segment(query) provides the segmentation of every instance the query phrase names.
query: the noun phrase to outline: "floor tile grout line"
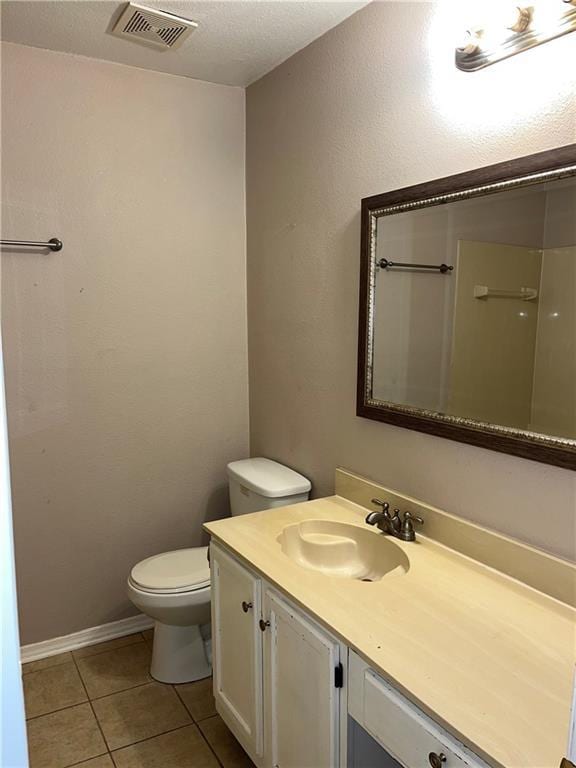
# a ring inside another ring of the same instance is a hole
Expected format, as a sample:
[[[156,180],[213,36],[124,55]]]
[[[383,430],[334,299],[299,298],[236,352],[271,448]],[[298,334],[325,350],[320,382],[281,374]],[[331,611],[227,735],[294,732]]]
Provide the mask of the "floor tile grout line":
[[[114,750],[110,746],[101,727],[98,717],[92,705],[93,700],[89,699],[88,702],[90,705],[101,733],[103,737],[108,751],[114,764],[116,763],[113,757],[113,752],[141,743],[165,734],[196,724],[193,718],[177,693],[177,697],[182,704],[186,714],[190,719],[190,721],[174,728],[169,729],[143,739],[137,740]],[[174,685],[163,684],[151,678],[151,680],[143,684],[141,684],[94,699],[94,701],[100,701],[103,699],[108,698],[117,694],[129,691],[155,683],[167,687],[174,688]]]
[[[246,756],[253,768],[257,768],[251,758],[235,736],[230,730],[227,725],[222,719],[217,711],[215,714],[203,719],[201,722],[205,722],[210,719],[214,719],[219,718],[223,722],[226,729],[231,735],[234,741],[238,744],[240,749]],[[217,760],[222,768],[230,768],[224,762],[224,760],[219,758],[211,744],[208,739],[204,734],[201,728],[199,722],[198,724],[199,730],[206,741],[212,750]]]
[[[57,708],[41,714],[31,716],[26,718],[26,723],[34,721],[44,717],[71,709],[89,703],[89,699],[87,698],[84,700],[80,701],[73,704],[69,704],[63,707],[59,707]]]
[[[199,724],[202,721],[197,721],[194,717],[189,711],[184,701],[180,695],[175,685],[173,685],[176,694],[180,700],[183,705],[189,713],[196,727],[202,738],[214,756],[220,768],[224,768],[223,764],[220,760],[218,756],[212,746],[203,732]],[[204,718],[205,720],[209,718]]]
[[[70,653],[75,661],[81,661],[95,657],[103,654],[108,653],[135,645],[147,642],[140,631],[139,633],[131,633],[135,635],[138,634],[141,636],[141,640],[135,640],[134,642],[112,648],[104,649],[88,655],[86,656],[81,656],[77,658],[75,655],[78,651],[82,651],[86,648],[93,648],[101,643],[96,643],[93,645],[84,646],[81,648],[70,651]],[[108,641],[103,641],[104,643],[111,642],[110,640]],[[120,639],[122,638],[114,638],[112,640]],[[120,637],[130,637],[130,635]]]
[[[110,754],[108,750],[102,753],[78,762],[67,765],[65,768],[81,768],[82,765],[84,765],[90,761]]]
[[[49,665],[49,666],[34,670],[26,670],[25,668],[27,664],[32,664],[37,663],[33,661],[25,663],[21,665],[21,675],[23,678],[31,675],[36,674],[57,668],[65,665],[71,663],[72,658],[69,660],[62,661],[57,664]],[[41,659],[37,660],[41,662]]]
[[[156,683],[160,685],[166,685],[160,683],[152,678],[144,683],[139,683],[127,688],[123,688],[113,692],[102,695],[89,698],[91,702],[99,701],[121,693],[125,693],[132,690]]]
[[[156,682],[147,671],[146,673],[149,679],[144,682],[114,691],[98,696],[91,696],[86,686],[85,686],[89,701],[96,701],[120,693],[150,684],[151,683]],[[111,653],[115,651],[141,644],[139,641],[126,646],[120,646],[119,648],[111,649],[107,652]],[[84,661],[84,658],[77,660],[73,658],[83,682],[82,672],[78,663],[80,661]],[[103,654],[95,654],[93,656],[87,657],[86,660],[97,656]],[[148,645],[147,641],[143,639],[143,644]]]
[[[60,712],[83,704],[101,700],[117,694],[122,693],[154,683],[161,685],[167,685],[160,683],[152,678],[144,683],[139,683],[130,687],[121,689],[101,696],[91,697],[85,684],[80,670],[75,661],[73,662],[66,662],[69,663],[74,663],[76,670],[78,673],[84,691],[86,695],[86,699],[78,702],[54,709],[44,713],[25,718],[27,722],[58,712]]]
[[[112,654],[127,649],[142,645],[147,646],[148,644],[144,641],[131,644],[131,645],[113,649],[104,653],[95,654],[91,656],[79,659],[74,659],[80,675],[82,675],[82,671],[79,665],[82,662],[89,661],[104,655],[107,653]],[[108,694],[92,697],[95,698],[103,698],[104,696],[111,695],[116,692],[122,692],[120,691],[115,691]],[[155,680],[147,673],[149,678],[148,682]],[[142,685],[146,683],[139,683],[137,685]],[[124,691],[129,689],[120,689]],[[147,666],[149,669],[149,662]]]
[[[112,640],[102,641],[104,643],[110,642],[116,639],[120,639],[123,637],[129,637],[133,635],[140,635],[141,639],[130,643],[113,648],[103,649],[87,656],[82,656],[77,659],[75,654],[85,648],[91,648],[100,645],[100,643],[96,643],[92,645],[88,645],[78,649],[73,649],[69,651],[63,651],[62,654],[70,654],[70,659],[36,670],[26,670],[27,665],[36,663],[53,657],[48,656],[28,662],[24,662],[21,666],[22,670],[22,676],[33,674],[55,668],[74,661],[87,659],[123,648],[142,643],[151,644],[144,636],[142,632],[138,632],[118,638],[112,638]]]
[[[192,722],[185,723],[181,725],[142,739],[139,739],[133,742],[114,749],[109,750],[110,754],[113,759],[113,754],[136,745],[140,744],[177,731],[193,725],[197,727],[195,722],[191,721]]]
[[[199,724],[206,721],[206,720],[211,719],[217,716],[219,712],[216,712],[209,714],[195,720],[196,723]]]
[[[116,763],[112,752],[129,747],[134,745],[180,729],[194,724],[201,733],[193,717],[178,694],[173,685],[162,684],[152,678],[144,683],[103,696],[95,698],[94,701],[98,701],[115,695],[121,693],[155,683],[162,685],[166,685],[174,690],[178,699],[182,705],[186,714],[191,721],[182,725],[140,740],[138,740],[113,750],[110,746],[106,738],[97,715],[93,706],[93,700],[88,697],[88,704],[89,703],[109,754],[115,767]],[[76,663],[76,659],[74,659],[82,684],[88,696],[88,691],[85,685],[80,671]]]
[[[197,719],[188,708],[176,685],[160,683],[152,678],[145,682],[100,696],[92,697],[90,696],[78,662],[103,654],[144,643],[150,646],[152,643],[141,633],[131,633],[141,635],[141,640],[136,640],[132,643],[115,648],[104,650],[86,657],[77,658],[72,651],[70,655],[70,659],[46,669],[56,668],[65,664],[73,664],[79,677],[86,699],[77,703],[26,719],[33,720],[87,704],[89,705],[99,731],[102,737],[106,751],[72,764],[68,768],[81,768],[82,764],[99,757],[109,756],[115,768],[117,764],[113,753],[182,729],[194,725],[202,740],[207,746],[219,766],[224,767],[223,763],[200,726],[201,723],[217,716],[216,712]],[[190,721],[181,725],[112,750],[109,745],[93,705],[93,701],[98,701],[125,692],[149,685],[155,683],[172,688]],[[36,670],[40,672],[45,670]]]
[[[219,757],[214,748],[198,724],[197,726],[199,731],[203,739],[213,754],[218,764],[221,768],[225,768],[223,761]]]
[[[102,737],[105,746],[108,751],[110,751],[109,745],[102,728],[89,696],[88,691],[81,674],[75,659],[74,658],[74,663],[76,667],[78,674],[85,692],[88,699],[88,702],[99,731]]]
[[[181,697],[176,684],[170,684],[181,704],[182,704],[194,723],[195,723],[197,726],[198,722],[191,711],[190,711],[183,698]]]
[[[180,686],[189,685],[194,685],[194,683],[199,683],[207,678],[203,678],[203,679],[187,683],[183,683],[171,684],[183,705],[189,713],[195,723],[198,724],[203,721],[215,716],[218,714],[216,710],[211,714],[205,715],[199,718],[194,715],[189,709],[186,703],[180,694],[179,689]]]

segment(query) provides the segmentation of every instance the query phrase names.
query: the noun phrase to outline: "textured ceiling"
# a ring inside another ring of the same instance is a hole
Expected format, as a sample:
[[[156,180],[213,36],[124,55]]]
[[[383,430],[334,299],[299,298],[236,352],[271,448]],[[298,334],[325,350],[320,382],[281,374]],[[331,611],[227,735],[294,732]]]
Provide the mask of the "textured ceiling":
[[[293,54],[367,4],[366,0],[352,2],[336,0],[329,2],[278,0],[274,2],[243,0],[197,2],[193,0],[139,2],[146,5],[190,18],[198,22],[199,26],[179,49],[162,51],[140,43],[115,37],[109,33],[127,3],[84,0],[33,1],[23,0],[2,0],[1,5],[1,38],[6,41],[77,54],[228,85],[245,86],[258,79]]]

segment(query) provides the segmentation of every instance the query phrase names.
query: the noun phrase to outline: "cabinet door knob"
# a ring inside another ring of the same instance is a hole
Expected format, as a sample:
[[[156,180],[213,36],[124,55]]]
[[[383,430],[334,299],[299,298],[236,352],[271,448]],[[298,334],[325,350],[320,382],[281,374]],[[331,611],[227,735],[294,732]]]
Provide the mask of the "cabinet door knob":
[[[432,752],[428,754],[428,758],[431,768],[442,768],[442,766],[447,760],[445,753],[438,753]]]
[[[260,619],[259,622],[259,626],[261,631],[264,632],[269,625],[270,627],[270,622],[262,619]]]
[[[246,613],[253,607],[253,603],[251,602],[242,601],[242,610]]]

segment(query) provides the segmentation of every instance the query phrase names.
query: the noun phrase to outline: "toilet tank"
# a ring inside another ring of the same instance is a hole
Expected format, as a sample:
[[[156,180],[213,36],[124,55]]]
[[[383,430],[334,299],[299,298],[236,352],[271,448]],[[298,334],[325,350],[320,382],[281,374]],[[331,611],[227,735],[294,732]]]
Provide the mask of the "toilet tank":
[[[291,469],[271,460],[264,458],[252,458],[228,463],[227,468],[231,511],[232,515],[239,515],[297,503],[308,500],[311,487],[311,483],[308,479]]]

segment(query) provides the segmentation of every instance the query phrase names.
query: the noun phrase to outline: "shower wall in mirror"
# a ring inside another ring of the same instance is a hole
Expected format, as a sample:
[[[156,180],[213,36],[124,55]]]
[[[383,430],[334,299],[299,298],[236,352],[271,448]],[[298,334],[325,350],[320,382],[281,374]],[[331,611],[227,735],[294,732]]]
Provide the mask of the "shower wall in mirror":
[[[364,200],[359,353],[358,414],[576,469],[576,152],[574,146]]]

